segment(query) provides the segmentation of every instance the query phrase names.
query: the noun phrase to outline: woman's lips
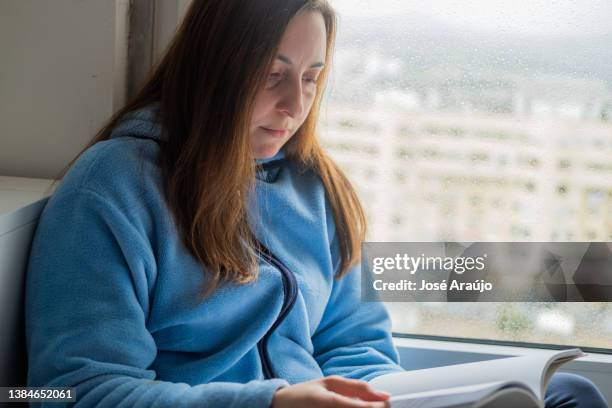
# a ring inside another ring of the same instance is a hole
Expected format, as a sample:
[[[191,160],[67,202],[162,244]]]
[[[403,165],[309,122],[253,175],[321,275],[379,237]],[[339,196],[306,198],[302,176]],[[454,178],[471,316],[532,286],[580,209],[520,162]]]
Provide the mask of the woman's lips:
[[[280,130],[276,129],[270,129],[265,127],[261,127],[265,132],[272,136],[276,137],[281,138],[287,135],[288,131],[289,130],[283,129]]]

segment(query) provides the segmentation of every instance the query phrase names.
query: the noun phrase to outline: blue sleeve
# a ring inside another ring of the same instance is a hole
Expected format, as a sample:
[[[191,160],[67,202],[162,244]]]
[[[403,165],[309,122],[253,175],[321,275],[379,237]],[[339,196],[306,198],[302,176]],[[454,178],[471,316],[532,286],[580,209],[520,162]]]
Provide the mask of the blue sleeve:
[[[338,280],[334,278],[331,294],[322,319],[313,336],[314,356],[326,376],[335,375],[368,381],[380,375],[404,370],[399,365],[399,356],[392,340],[390,318],[382,302],[361,302],[361,268],[359,264],[349,269],[348,273]],[[337,272],[340,260],[338,242],[334,239],[331,246],[332,261]]]
[[[156,270],[155,256],[141,225],[136,225],[126,217],[126,209],[117,207],[94,191],[82,189],[57,193],[50,200],[41,217],[33,242],[26,280],[26,336],[28,356],[28,386],[75,387],[77,401],[74,407],[224,407],[269,407],[275,390],[288,383],[283,380],[256,380],[243,384],[223,382],[194,385],[156,380],[156,373],[148,368],[154,361],[157,351],[156,344],[146,325]],[[57,403],[48,403],[50,407],[67,406]]]

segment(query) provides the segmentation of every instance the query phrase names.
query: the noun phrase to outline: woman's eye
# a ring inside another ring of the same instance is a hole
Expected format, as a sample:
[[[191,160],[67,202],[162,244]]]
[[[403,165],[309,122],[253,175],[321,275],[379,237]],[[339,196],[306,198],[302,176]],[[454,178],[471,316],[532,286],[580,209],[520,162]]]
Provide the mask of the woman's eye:
[[[273,72],[268,74],[266,86],[267,88],[271,88],[275,87],[283,81],[285,77],[285,73],[279,72]],[[302,78],[302,79],[308,86],[312,86],[316,85],[317,81],[316,77],[307,76]]]
[[[271,73],[268,75],[267,84],[268,86],[272,86],[277,84],[282,78],[282,74],[280,73]]]

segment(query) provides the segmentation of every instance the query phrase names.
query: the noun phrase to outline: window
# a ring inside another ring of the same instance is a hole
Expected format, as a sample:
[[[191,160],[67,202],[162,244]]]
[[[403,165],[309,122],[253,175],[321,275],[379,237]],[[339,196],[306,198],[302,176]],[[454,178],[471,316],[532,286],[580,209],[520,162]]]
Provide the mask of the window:
[[[612,236],[612,72],[612,34],[607,17],[612,15],[612,3],[606,0],[563,0],[553,3],[542,0],[433,0],[426,2],[346,0],[330,0],[340,15],[335,59],[321,125],[323,141],[340,166],[364,167],[348,173],[362,197],[370,223],[369,241],[609,241]],[[612,348],[612,303],[388,303],[395,332],[456,337]],[[375,177],[372,171],[396,177]]]

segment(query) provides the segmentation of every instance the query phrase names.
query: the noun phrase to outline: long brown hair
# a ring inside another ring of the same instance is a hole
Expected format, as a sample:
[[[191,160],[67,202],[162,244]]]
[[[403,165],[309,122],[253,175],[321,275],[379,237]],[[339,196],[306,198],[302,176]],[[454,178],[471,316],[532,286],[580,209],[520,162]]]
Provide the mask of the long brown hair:
[[[161,164],[166,202],[172,214],[182,241],[191,254],[205,267],[210,283],[202,297],[206,297],[224,282],[248,283],[256,279],[258,274],[255,237],[248,222],[247,197],[254,186],[256,164],[251,150],[248,130],[255,96],[267,76],[283,34],[292,17],[300,10],[318,11],[323,15],[327,34],[326,63],[319,77],[316,97],[306,121],[285,145],[286,157],[312,169],[320,176],[333,212],[341,259],[340,269],[335,278],[340,278],[358,261],[366,227],[365,216],[355,191],[346,177],[323,150],[316,137],[316,129],[321,100],[331,61],[336,28],[336,15],[326,0],[194,0],[160,62],[152,71],[139,92],[109,120],[77,157],[97,142],[109,139],[112,131],[129,113],[155,102],[159,103],[159,119],[165,142],[161,147]]]

